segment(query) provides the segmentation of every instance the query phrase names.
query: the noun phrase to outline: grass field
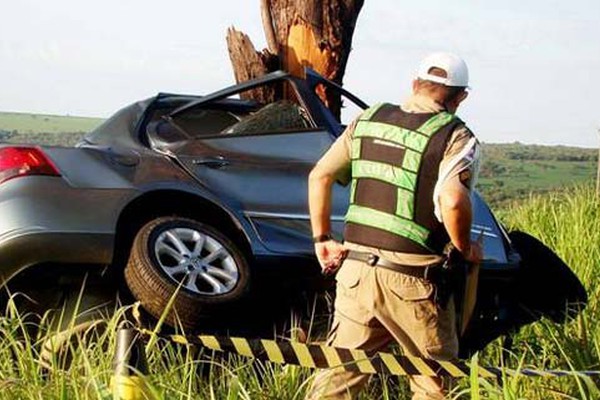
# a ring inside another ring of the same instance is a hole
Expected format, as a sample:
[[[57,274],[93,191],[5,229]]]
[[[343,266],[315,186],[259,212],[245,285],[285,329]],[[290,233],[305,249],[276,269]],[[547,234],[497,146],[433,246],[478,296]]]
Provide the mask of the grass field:
[[[521,200],[527,197],[532,193],[543,193],[550,190],[587,182],[595,177],[597,165],[598,149],[557,146],[522,145],[517,143],[507,144],[492,144],[484,143],[483,147],[481,169],[477,188],[483,195],[487,202],[496,208],[514,200]]]
[[[522,329],[516,337],[513,351],[507,355],[507,368],[538,368],[572,370],[600,370],[600,200],[589,185],[535,197],[501,211],[502,221],[511,229],[523,230],[539,238],[558,253],[574,270],[588,290],[589,304],[576,320],[560,325],[543,320]],[[39,363],[42,344],[50,338],[55,329],[49,318],[43,320],[38,334],[32,335],[19,314],[9,305],[5,317],[0,319],[0,399],[109,399],[108,387],[112,372],[112,357],[115,348],[116,328],[124,312],[123,307],[108,315],[101,329],[91,329],[77,336],[70,347],[51,358],[46,369]],[[150,371],[144,378],[153,399],[182,399],[231,400],[236,399],[281,400],[302,399],[312,372],[300,367],[275,365],[232,355],[219,356],[209,352],[195,352],[189,348],[160,341],[150,341],[146,347]],[[554,378],[529,378],[521,376],[506,376],[502,385],[495,380],[472,377],[458,380],[450,398],[455,399],[558,400],[571,399],[600,400],[600,379],[577,376]],[[406,380],[385,376],[373,378],[358,399],[402,399],[408,396]],[[493,343],[472,362],[487,366],[501,366],[501,348],[499,343]],[[323,338],[324,328],[309,333],[312,339]],[[295,325],[310,327],[311,320],[295,320]],[[289,332],[286,337],[295,338]]]
[[[88,132],[104,121],[100,118],[95,118],[68,116],[46,115],[41,114],[19,113],[0,112],[0,130],[10,132],[16,131],[21,134],[28,133],[47,133],[52,134],[82,132]]]
[[[0,112],[0,142],[27,144],[34,144],[58,146],[73,146],[79,142],[85,134],[101,124],[105,120],[98,118],[48,115],[21,113],[14,113]]]
[[[512,201],[525,198],[532,193],[542,193],[547,191],[590,181],[596,175],[596,161],[576,161],[514,160],[504,159],[497,163],[506,167],[503,171],[492,174],[481,176],[478,183],[478,189],[492,206],[497,207],[508,201]]]

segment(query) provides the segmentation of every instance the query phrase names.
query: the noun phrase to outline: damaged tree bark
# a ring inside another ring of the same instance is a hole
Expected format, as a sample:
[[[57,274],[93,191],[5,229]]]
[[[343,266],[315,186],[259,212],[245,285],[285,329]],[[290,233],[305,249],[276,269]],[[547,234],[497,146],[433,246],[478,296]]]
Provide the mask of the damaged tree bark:
[[[351,48],[351,43],[358,16],[365,0],[261,0],[261,15],[268,48],[260,52],[256,51],[248,36],[230,27],[227,36],[228,48],[237,83],[257,77],[281,68],[297,76],[303,76],[304,67],[310,67],[325,77],[341,85]],[[333,93],[325,93],[323,97],[330,109],[339,117],[340,99]],[[246,96],[260,101],[274,97],[274,93],[263,93],[256,90]]]

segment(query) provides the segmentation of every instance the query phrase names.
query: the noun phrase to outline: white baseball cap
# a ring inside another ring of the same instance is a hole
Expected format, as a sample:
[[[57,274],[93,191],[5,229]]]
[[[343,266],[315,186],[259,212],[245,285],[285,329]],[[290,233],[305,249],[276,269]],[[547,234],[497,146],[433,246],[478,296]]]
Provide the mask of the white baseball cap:
[[[469,75],[467,66],[464,60],[456,55],[451,53],[437,52],[427,56],[427,57],[422,60],[418,70],[417,77],[421,79],[430,81],[442,84],[446,86],[463,87],[468,87]],[[435,67],[445,71],[448,77],[441,77],[429,73],[431,69]]]

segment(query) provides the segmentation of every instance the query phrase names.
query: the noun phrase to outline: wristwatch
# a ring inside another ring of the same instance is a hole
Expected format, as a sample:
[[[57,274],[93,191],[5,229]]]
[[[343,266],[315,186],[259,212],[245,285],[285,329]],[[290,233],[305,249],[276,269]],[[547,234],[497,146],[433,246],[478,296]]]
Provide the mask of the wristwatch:
[[[332,240],[332,237],[330,233],[325,233],[327,234],[323,234],[316,236],[313,237],[313,242],[316,243],[320,243]]]

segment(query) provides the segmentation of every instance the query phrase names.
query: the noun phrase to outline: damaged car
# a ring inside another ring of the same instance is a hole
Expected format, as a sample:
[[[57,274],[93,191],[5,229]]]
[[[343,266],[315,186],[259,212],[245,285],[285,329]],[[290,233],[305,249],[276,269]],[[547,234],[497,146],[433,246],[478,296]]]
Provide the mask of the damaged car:
[[[75,148],[48,146],[0,145],[0,273],[2,286],[14,291],[56,292],[75,276],[105,276],[113,287],[125,286],[148,313],[159,319],[169,304],[166,322],[192,330],[207,318],[225,319],[260,291],[270,290],[262,281],[270,274],[288,275],[291,270],[318,277],[319,269],[313,250],[307,202],[307,173],[345,128],[318,95],[324,90],[336,92],[346,104],[364,110],[368,105],[343,88],[308,69],[302,78],[280,71],[203,96],[163,93],[123,108],[91,133]],[[479,194],[473,193],[473,238],[484,236],[484,256],[475,311],[461,344],[463,355],[480,348],[493,339],[546,315],[560,322],[578,311],[587,301],[584,287],[570,270],[549,248],[524,232],[506,232]],[[349,188],[335,184],[332,203],[332,223],[336,236],[341,237]],[[531,295],[531,282],[541,274],[547,280],[544,293]]]

